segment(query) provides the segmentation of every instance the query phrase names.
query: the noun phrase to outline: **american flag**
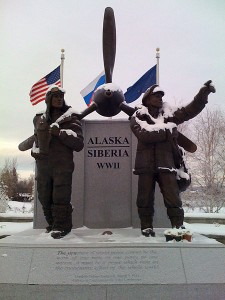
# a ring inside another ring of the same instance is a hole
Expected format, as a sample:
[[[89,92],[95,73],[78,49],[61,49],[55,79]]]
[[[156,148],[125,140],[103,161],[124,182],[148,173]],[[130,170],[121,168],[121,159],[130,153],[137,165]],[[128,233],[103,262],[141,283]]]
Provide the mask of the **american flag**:
[[[60,66],[58,66],[58,67],[41,79],[36,83],[32,86],[30,93],[30,103],[31,101],[32,105],[35,105],[44,100],[45,100],[46,93],[50,85],[55,84],[53,85],[61,86],[60,75]]]

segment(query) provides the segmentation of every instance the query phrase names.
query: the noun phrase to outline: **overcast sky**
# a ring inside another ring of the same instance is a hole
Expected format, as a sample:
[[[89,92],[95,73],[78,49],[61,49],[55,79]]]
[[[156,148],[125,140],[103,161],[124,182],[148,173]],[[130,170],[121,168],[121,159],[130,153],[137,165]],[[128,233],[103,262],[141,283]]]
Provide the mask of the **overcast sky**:
[[[114,9],[117,33],[117,50],[113,76],[113,82],[120,86],[123,92],[156,63],[155,50],[159,46],[161,55],[160,62],[160,85],[165,91],[164,100],[172,104],[179,101],[185,103],[190,102],[206,80],[212,79],[218,93],[210,95],[209,107],[218,107],[225,111],[225,0],[219,0],[99,0],[0,0],[0,30],[1,42],[0,53],[1,61],[0,84],[1,113],[0,124],[0,169],[4,164],[5,158],[17,158],[19,175],[26,176],[34,170],[34,162],[30,155],[30,151],[20,152],[17,148],[18,144],[29,136],[33,134],[33,117],[39,111],[45,109],[44,102],[33,107],[29,101],[29,92],[32,85],[55,68],[60,64],[61,49],[65,48],[64,83],[66,102],[79,112],[87,107],[79,92],[103,70],[102,47],[102,27],[104,10],[108,5]],[[95,113],[87,118],[99,118],[99,114]],[[141,98],[132,104],[140,103]],[[116,117],[126,117],[121,114]]]

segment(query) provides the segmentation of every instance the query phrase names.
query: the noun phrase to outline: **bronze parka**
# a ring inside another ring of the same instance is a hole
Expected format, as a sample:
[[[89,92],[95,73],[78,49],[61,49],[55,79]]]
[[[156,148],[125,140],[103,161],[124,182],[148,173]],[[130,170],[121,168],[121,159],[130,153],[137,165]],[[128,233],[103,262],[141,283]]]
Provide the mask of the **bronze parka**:
[[[54,163],[58,163],[59,161],[63,161],[64,163],[73,161],[73,151],[78,152],[82,150],[84,145],[83,141],[83,137],[81,124],[77,117],[72,113],[72,109],[68,107],[68,110],[54,122],[51,125],[46,119],[45,114],[37,114],[34,118],[33,122],[34,124],[34,128],[35,144],[32,150],[32,155],[36,160],[43,159],[47,159]],[[49,128],[54,125],[60,128],[60,132],[59,136],[53,136],[49,134]]]
[[[155,122],[148,112],[147,108],[144,107],[146,112],[143,115],[143,107],[137,110],[131,118],[130,123],[132,131],[138,140],[137,150],[135,164],[134,174],[165,172],[176,172],[176,168],[179,167],[176,160],[179,156],[176,138],[176,126],[194,117],[202,111],[208,101],[208,95],[210,92],[207,87],[203,87],[195,97],[193,101],[189,104],[172,112],[169,114],[164,111],[165,103],[164,104],[162,110],[157,119],[161,118],[161,122],[165,124],[163,129],[154,130]]]

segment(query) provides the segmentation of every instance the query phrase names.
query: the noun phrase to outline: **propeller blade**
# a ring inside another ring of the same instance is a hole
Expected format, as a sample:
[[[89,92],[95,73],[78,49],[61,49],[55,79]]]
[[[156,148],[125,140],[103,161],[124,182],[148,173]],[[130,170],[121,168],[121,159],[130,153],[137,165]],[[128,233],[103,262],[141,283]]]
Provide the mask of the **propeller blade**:
[[[106,83],[112,83],[112,77],[114,66],[116,51],[116,27],[115,23],[114,12],[112,8],[108,6],[105,10],[103,24],[103,54],[104,66],[106,77]]]
[[[95,111],[96,111],[96,110],[98,107],[96,103],[95,102],[91,102],[93,103],[82,112],[79,114],[77,114],[78,119],[80,120],[84,118],[86,116]]]
[[[133,108],[129,106],[124,102],[122,102],[119,107],[120,107],[120,109],[124,112],[130,117],[133,115],[136,110]]]
[[[179,133],[177,141],[180,146],[184,148],[184,150],[189,151],[187,152],[194,153],[197,149],[197,147],[195,143],[194,143],[189,139],[181,133],[179,131]]]
[[[25,151],[31,149],[33,146],[33,144],[35,140],[35,136],[33,135],[31,136],[22,142],[18,145],[18,149],[21,151]]]

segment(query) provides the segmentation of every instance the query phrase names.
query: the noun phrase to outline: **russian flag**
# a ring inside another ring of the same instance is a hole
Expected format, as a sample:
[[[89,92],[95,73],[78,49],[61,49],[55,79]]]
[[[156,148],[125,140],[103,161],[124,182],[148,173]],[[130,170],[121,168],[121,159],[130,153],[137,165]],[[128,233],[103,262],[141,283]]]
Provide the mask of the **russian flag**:
[[[106,77],[104,71],[103,71],[90,83],[83,89],[80,93],[84,99],[84,100],[88,107],[89,106],[91,105],[94,92],[99,86],[105,83],[106,83]]]

